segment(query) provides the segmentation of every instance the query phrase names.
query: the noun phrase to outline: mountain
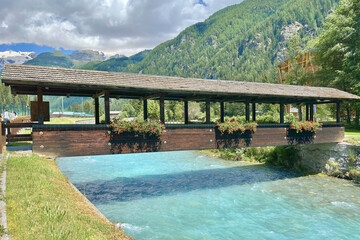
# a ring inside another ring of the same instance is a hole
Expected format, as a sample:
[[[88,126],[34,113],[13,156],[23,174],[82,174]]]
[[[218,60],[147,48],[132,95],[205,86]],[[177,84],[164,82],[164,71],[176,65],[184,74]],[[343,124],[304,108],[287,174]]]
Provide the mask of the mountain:
[[[102,61],[106,59],[105,58],[104,53],[98,51],[88,50],[79,50],[81,51],[76,51],[69,55],[71,59],[82,62],[98,61]]]
[[[249,81],[270,82],[278,81],[278,74],[275,67],[286,55],[290,40],[295,35],[299,35],[301,40],[301,47],[305,46],[307,42],[321,31],[325,18],[336,5],[339,0],[246,0],[239,4],[227,7],[217,12],[204,21],[188,27],[175,38],[156,47],[138,64],[129,66],[123,71],[148,74],[206,78],[211,79],[223,79]]]
[[[103,61],[105,58],[104,53],[98,51],[88,50],[81,50],[79,51],[75,51],[69,55],[65,54],[60,51],[56,51],[46,52],[40,54],[35,58],[25,63],[25,64],[30,65],[52,66],[56,67],[73,68],[78,68],[87,63],[91,61]]]
[[[6,64],[8,63],[13,64],[23,64],[23,63],[32,59],[36,57],[38,55],[34,52],[30,52],[12,51],[11,50],[9,51],[0,52],[0,73]]]
[[[123,56],[119,57],[112,57],[108,60],[104,61],[100,61],[90,62],[81,67],[81,69],[97,70],[104,71],[122,72],[126,68],[130,66],[138,63],[142,61],[151,51],[152,50],[145,50],[143,51],[138,53],[132,56],[128,57]]]
[[[54,51],[50,52],[45,52],[40,54],[35,58],[23,64],[30,65],[35,65],[46,66],[59,67],[70,68],[74,67],[74,63],[70,56],[63,53],[59,51]]]

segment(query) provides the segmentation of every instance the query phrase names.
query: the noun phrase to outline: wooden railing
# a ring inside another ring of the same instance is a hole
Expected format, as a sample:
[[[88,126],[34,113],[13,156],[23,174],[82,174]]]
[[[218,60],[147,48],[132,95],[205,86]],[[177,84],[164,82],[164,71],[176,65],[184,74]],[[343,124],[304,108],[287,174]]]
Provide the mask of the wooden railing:
[[[30,121],[29,117],[23,117],[21,118],[15,119],[13,122],[5,124],[3,121],[1,124],[1,138],[4,138],[6,142],[28,141],[32,141],[32,134],[24,134],[18,133],[24,128],[32,128],[34,124],[35,123],[30,122]]]

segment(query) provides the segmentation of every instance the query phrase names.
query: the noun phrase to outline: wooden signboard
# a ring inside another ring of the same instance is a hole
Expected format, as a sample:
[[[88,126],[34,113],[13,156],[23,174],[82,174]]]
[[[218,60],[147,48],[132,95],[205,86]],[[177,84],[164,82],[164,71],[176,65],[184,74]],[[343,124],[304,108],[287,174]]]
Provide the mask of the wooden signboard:
[[[42,102],[40,107],[44,121],[50,121],[49,103],[50,102]],[[36,101],[31,101],[31,121],[38,121],[38,102]]]

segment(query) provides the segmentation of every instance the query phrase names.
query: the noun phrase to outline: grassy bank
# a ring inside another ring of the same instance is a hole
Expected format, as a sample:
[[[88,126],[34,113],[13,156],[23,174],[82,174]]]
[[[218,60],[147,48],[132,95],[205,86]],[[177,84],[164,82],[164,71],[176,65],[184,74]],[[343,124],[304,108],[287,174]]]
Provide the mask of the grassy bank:
[[[114,226],[105,219],[98,215],[97,211],[87,201],[82,195],[78,194],[68,181],[66,177],[59,171],[54,161],[34,155],[28,156],[10,156],[7,165],[7,183],[6,181],[7,194],[6,198],[8,227],[11,239],[74,239],[78,240],[87,239],[128,239],[121,230],[115,230]]]

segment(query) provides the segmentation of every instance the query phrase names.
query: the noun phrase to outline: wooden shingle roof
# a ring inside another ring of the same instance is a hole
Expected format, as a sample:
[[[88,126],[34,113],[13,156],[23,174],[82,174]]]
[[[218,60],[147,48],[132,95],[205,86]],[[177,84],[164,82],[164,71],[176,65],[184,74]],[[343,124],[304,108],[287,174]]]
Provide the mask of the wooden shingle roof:
[[[289,100],[288,102],[294,101],[317,100],[331,100],[335,101],[344,100],[360,100],[360,97],[349,93],[332,88],[288,85],[234,81],[215,80],[173,77],[111,72],[87,70],[69,69],[54,67],[49,67],[11,64],[6,65],[1,76],[2,82],[12,87],[13,92],[19,94],[36,94],[37,87],[42,87],[45,95],[63,95],[70,94],[78,96],[90,96],[102,90],[109,90],[112,96],[120,96],[139,97],[154,94],[162,94],[169,99],[177,99],[198,96],[209,97],[215,100],[245,100],[243,99],[271,101],[276,102]]]

